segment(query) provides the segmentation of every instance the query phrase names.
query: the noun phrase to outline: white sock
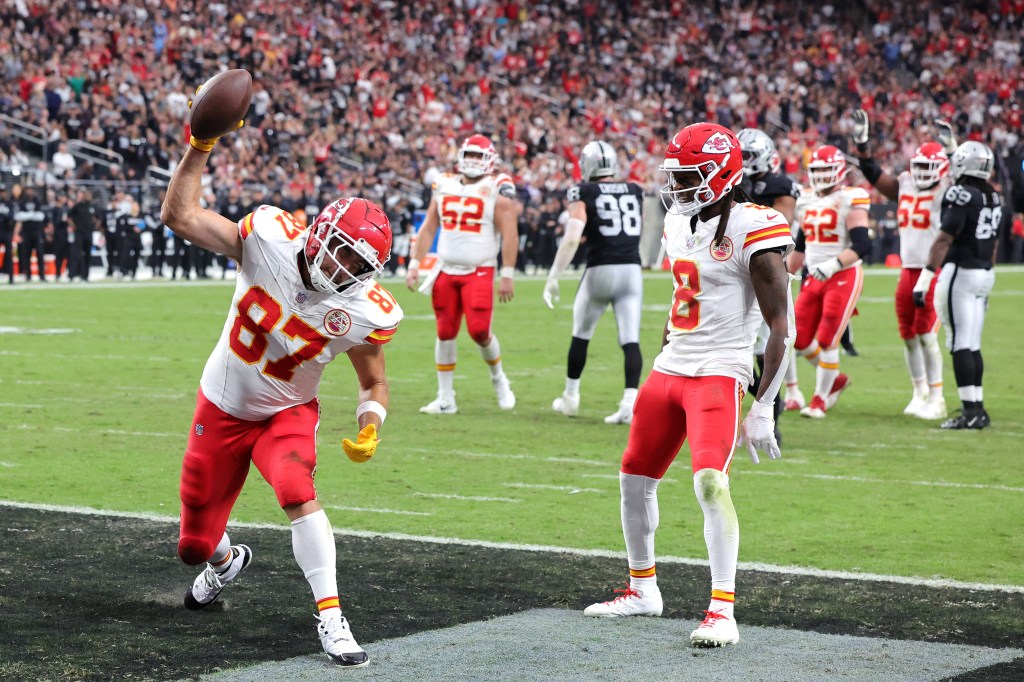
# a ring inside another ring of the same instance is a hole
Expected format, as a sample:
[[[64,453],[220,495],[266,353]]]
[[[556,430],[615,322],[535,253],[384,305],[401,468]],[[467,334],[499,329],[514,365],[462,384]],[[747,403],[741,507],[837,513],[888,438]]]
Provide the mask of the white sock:
[[[580,388],[581,378],[574,379],[566,378],[565,383],[565,393],[570,396],[578,396],[580,392]]]
[[[819,364],[821,349],[817,339],[812,339],[811,343],[805,348],[798,351],[798,354],[802,356],[809,361],[812,365],[816,366]]]
[[[624,389],[622,402],[627,403],[631,405],[635,404],[636,399],[638,394],[638,389],[634,388],[627,388]]]
[[[943,397],[943,360],[936,333],[928,333],[918,336],[921,339],[927,379],[929,387],[929,399],[934,400]]]
[[[226,531],[222,537],[209,560],[210,565],[213,566],[216,572],[221,573],[225,572],[230,567],[232,555],[230,539]]]
[[[644,587],[656,586],[656,576],[635,578],[631,575],[635,572],[644,572],[655,567],[654,542],[655,533],[659,523],[659,510],[657,498],[657,490],[660,480],[644,476],[628,474],[620,472],[621,519],[629,566],[631,573],[630,584],[632,588],[640,590]]]
[[[447,340],[435,339],[435,359],[437,371],[439,394],[444,397],[451,398],[454,394],[454,373],[457,355],[457,344],[455,339]]]
[[[963,387],[958,387],[957,391],[959,399],[963,402],[975,402],[979,399],[976,396],[976,387],[972,386],[967,386]]]
[[[829,395],[833,384],[839,373],[839,351],[837,347],[832,349],[822,350],[819,355],[819,360],[816,372],[816,378],[815,395],[825,398]]]
[[[974,386],[974,393],[976,402],[983,402],[983,386]]]
[[[488,344],[479,346],[481,354],[489,367],[492,379],[497,378],[503,375],[500,344],[496,336],[492,334],[491,338]]]
[[[787,364],[785,376],[785,383],[787,391],[798,390],[798,375],[797,364],[792,356],[793,350],[791,353],[790,362]]]
[[[905,345],[904,352],[905,360],[913,385],[915,397],[924,398],[927,394],[927,381],[926,377],[924,352],[920,337],[915,336],[904,341]]]
[[[728,475],[715,469],[703,469],[694,474],[694,491],[704,513],[704,532],[709,558],[713,599],[710,609],[728,617],[733,618],[733,602],[715,598],[716,592],[724,595],[734,595],[740,533],[737,516],[731,498]]]
[[[310,586],[321,614],[333,608],[339,608],[336,568],[336,547],[331,525],[325,513],[322,509],[292,521],[292,544],[294,557]]]

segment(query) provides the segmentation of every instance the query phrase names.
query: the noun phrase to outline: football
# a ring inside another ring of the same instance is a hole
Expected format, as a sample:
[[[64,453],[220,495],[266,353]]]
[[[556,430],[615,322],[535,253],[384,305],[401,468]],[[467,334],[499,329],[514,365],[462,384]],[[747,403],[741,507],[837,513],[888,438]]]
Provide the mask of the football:
[[[245,69],[232,69],[215,75],[203,84],[192,101],[189,121],[191,133],[196,139],[213,139],[235,130],[239,121],[244,119],[249,107],[253,91],[251,74]]]

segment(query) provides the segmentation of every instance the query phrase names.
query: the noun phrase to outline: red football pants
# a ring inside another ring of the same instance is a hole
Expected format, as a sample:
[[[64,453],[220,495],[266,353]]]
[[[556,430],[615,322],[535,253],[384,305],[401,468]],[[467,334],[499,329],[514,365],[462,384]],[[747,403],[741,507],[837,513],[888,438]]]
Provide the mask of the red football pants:
[[[484,345],[490,338],[494,304],[494,267],[479,267],[472,273],[465,275],[452,275],[441,273],[433,285],[432,294],[432,303],[435,313],[438,338],[442,340],[453,340],[458,334],[464,313],[469,334],[478,345]]]
[[[837,272],[824,283],[808,275],[804,280],[795,305],[795,312],[797,333],[795,344],[797,350],[806,349],[816,337],[821,348],[830,348],[837,345],[841,336],[854,312],[863,286],[863,271],[861,265]]]

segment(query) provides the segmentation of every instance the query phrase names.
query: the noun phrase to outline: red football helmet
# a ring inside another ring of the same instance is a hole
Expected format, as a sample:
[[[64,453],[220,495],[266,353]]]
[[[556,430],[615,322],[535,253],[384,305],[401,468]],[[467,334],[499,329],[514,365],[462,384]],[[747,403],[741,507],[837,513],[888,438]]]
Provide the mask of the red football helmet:
[[[813,191],[820,193],[841,183],[846,177],[848,170],[845,156],[842,151],[831,145],[820,146],[815,150],[808,165],[809,182]]]
[[[663,203],[668,211],[679,213],[688,217],[695,215],[703,208],[719,201],[743,179],[743,163],[740,143],[734,133],[725,127],[713,123],[703,122],[685,127],[674,136],[670,142],[659,170],[666,173],[669,181],[660,190]]]
[[[475,178],[493,172],[498,159],[498,154],[491,140],[482,134],[474,134],[465,140],[459,149],[457,155],[456,167],[459,172],[469,178]]]
[[[350,197],[334,201],[319,214],[308,230],[304,250],[311,283],[316,290],[325,293],[340,292],[357,283],[364,283],[381,272],[390,255],[392,243],[392,233],[388,217],[378,205],[364,199]]]
[[[950,165],[948,156],[942,145],[936,142],[926,142],[917,148],[910,162],[910,170],[913,181],[918,189],[926,189],[933,186],[940,181],[942,177],[948,174]]]

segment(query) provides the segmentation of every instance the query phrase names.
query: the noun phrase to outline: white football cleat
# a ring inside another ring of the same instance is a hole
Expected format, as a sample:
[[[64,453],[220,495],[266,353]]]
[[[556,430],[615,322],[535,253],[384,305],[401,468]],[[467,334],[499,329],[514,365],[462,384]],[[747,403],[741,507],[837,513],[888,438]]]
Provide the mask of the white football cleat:
[[[663,603],[660,591],[656,586],[639,591],[627,586],[626,590],[617,589],[613,591],[621,595],[612,600],[593,604],[584,609],[584,615],[591,617],[616,617],[649,616],[661,617],[663,609]]]
[[[192,586],[186,593],[184,600],[185,607],[190,610],[198,610],[210,605],[216,600],[226,584],[236,578],[240,572],[250,564],[252,559],[252,552],[248,546],[242,544],[231,546],[232,559],[226,571],[218,574],[210,563],[195,580]]]
[[[492,384],[496,393],[499,409],[508,410],[514,409],[516,402],[516,398],[510,387],[509,381],[506,376],[503,374],[498,377],[492,378]]]
[[[921,411],[927,404],[927,399],[915,394],[913,398],[903,410],[903,415],[918,416]]]
[[[619,403],[619,408],[615,413],[604,418],[604,423],[609,424],[630,424],[633,417],[633,409],[635,402],[634,400],[624,400]]]
[[[578,415],[580,400],[579,394],[573,396],[566,393],[564,393],[552,402],[552,409],[566,416],[572,417]]]
[[[454,394],[446,396],[439,393],[437,398],[419,409],[419,413],[440,415],[445,414],[456,414],[458,410],[455,400]]]
[[[931,399],[926,402],[914,416],[926,420],[934,420],[945,419],[947,415],[947,407],[943,396],[935,399]]]
[[[699,626],[691,633],[690,640],[692,646],[706,648],[720,647],[730,644],[735,644],[739,642],[738,628],[735,620],[715,611],[705,611],[706,617]]]
[[[827,412],[826,401],[819,396],[815,395],[812,399],[811,403],[800,411],[801,416],[816,419],[820,419],[825,418]]]
[[[321,643],[325,652],[332,660],[340,665],[348,667],[361,667],[368,664],[368,655],[357,643],[352,634],[346,618],[340,615],[340,611],[336,609],[330,609],[336,613],[322,618],[315,616],[319,622],[317,628]]]
[[[847,375],[840,373],[834,381],[830,390],[825,400],[826,409],[832,409],[838,401],[844,390],[849,387],[852,383]]]
[[[801,391],[797,388],[787,388],[785,392],[784,405],[784,411],[795,411],[802,410],[806,405],[805,399]]]

